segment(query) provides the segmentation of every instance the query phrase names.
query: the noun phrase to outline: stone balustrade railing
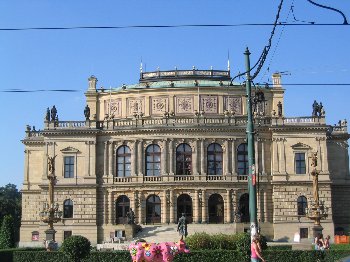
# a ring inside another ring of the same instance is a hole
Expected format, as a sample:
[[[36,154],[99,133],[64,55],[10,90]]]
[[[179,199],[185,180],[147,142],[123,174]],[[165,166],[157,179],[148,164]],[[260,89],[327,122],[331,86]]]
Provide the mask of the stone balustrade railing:
[[[165,175],[161,176],[140,176],[118,177],[114,177],[112,180],[107,177],[103,177],[104,183],[108,183],[107,180],[111,182],[119,184],[142,183],[155,183],[172,182],[177,183],[175,182],[183,183],[190,182],[188,183],[195,182],[204,182],[208,181],[213,182],[230,182],[247,181],[249,176],[245,175],[190,175]],[[266,175],[260,175],[260,180],[264,182],[267,178]]]

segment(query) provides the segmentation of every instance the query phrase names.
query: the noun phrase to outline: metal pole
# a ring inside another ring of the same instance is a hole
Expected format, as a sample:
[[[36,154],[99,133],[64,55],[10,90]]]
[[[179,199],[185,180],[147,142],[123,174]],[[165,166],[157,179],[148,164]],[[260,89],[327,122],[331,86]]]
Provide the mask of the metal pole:
[[[249,59],[250,52],[247,46],[245,53],[246,73],[247,110],[247,118],[248,116],[247,125],[247,130],[248,156],[248,162],[249,168],[248,181],[249,203],[250,224],[251,240],[257,232],[257,212],[256,189],[256,185],[255,162],[254,139],[254,129],[252,115],[252,109],[251,88],[250,65],[250,57]]]

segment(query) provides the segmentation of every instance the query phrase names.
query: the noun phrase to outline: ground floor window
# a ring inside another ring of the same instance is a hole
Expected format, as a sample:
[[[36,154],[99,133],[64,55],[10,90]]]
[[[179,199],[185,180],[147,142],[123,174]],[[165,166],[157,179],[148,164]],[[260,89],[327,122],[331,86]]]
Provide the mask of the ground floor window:
[[[300,228],[300,239],[307,238],[308,238],[308,228]]]
[[[64,231],[64,240],[72,236],[72,231]]]

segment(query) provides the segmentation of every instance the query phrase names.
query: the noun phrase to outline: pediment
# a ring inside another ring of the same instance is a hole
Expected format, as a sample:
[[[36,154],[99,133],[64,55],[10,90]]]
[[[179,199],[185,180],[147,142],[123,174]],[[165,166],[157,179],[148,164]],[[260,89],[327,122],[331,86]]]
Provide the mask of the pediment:
[[[291,146],[293,149],[297,149],[310,150],[311,148],[310,146],[300,142]]]
[[[59,151],[63,152],[61,153],[79,153],[81,152],[77,149],[73,147],[69,147],[71,146],[65,148]]]

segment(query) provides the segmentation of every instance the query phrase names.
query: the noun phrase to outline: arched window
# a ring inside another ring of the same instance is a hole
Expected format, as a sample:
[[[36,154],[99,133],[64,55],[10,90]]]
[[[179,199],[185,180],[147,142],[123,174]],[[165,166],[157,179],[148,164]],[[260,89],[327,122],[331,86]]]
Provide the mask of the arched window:
[[[146,176],[160,176],[161,168],[161,151],[159,146],[155,144],[150,144],[146,149]]]
[[[248,159],[248,145],[245,143],[241,144],[240,144],[237,149],[237,161],[238,171],[238,175],[248,175],[249,170]]]
[[[306,215],[307,202],[307,198],[304,196],[299,196],[297,200],[297,211],[298,215]]]
[[[223,165],[222,156],[223,158],[223,153],[222,148],[219,144],[215,143],[208,145],[207,154],[207,174],[210,175],[222,175],[223,173],[223,168],[222,170]]]
[[[117,161],[117,170],[116,172],[118,177],[127,177],[131,175],[131,156],[130,149],[129,147],[124,145],[125,146],[120,146],[117,151],[117,157],[116,155]]]
[[[115,203],[116,205],[116,224],[127,224],[127,219],[126,217],[127,213],[130,209],[130,201],[128,197],[124,195],[122,195],[118,197]]]
[[[64,208],[63,214],[63,218],[73,218],[73,201],[70,199],[66,199],[68,200],[65,200],[63,204]]]
[[[146,223],[160,223],[161,221],[161,201],[159,196],[155,195],[151,195],[147,198],[146,203]]]
[[[182,143],[176,149],[176,175],[191,175],[192,171],[192,150],[190,146],[188,144]]]

